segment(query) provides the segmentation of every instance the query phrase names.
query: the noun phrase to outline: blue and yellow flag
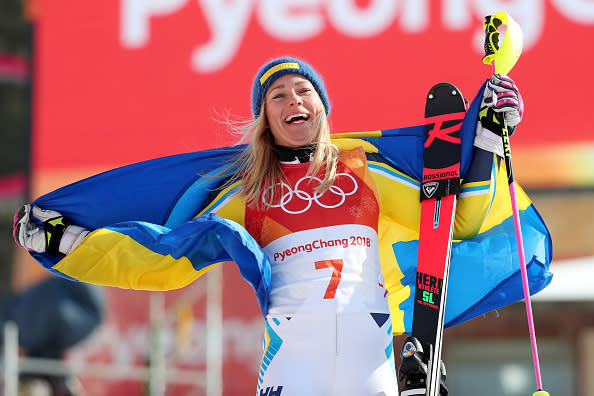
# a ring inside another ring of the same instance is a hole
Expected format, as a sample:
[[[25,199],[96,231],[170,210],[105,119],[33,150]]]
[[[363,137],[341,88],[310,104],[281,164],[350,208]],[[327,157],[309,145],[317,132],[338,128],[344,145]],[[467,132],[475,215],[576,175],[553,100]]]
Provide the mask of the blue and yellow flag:
[[[122,167],[71,184],[38,198],[31,204],[58,211],[77,224],[93,230],[78,248],[63,259],[46,254],[31,253],[36,260],[52,273],[68,278],[103,285],[146,290],[165,290],[184,287],[221,262],[235,262],[245,280],[254,288],[262,313],[267,314],[270,282],[270,262],[258,244],[241,224],[212,213],[197,214],[209,205],[214,187],[220,183],[219,172],[232,161],[243,147],[234,146],[159,158]],[[494,195],[488,215],[477,236],[469,240],[454,241],[452,251],[445,320],[448,327],[522,299],[523,293],[511,208],[503,171],[494,182],[500,184]],[[392,297],[391,307],[395,334],[411,332],[418,243],[418,233],[393,231],[403,227],[388,220],[380,232],[380,255],[388,289]],[[423,166],[424,125],[379,131],[333,135],[334,142],[342,148],[363,146],[366,152],[380,156],[384,162],[390,164],[385,170],[417,190]],[[523,191],[519,188],[519,205],[531,293],[537,293],[550,283],[552,276],[548,269],[553,254],[550,235],[542,219]],[[462,146],[461,173],[463,179],[472,158],[472,147],[483,86],[467,112],[461,131]],[[392,267],[384,270],[384,263]]]

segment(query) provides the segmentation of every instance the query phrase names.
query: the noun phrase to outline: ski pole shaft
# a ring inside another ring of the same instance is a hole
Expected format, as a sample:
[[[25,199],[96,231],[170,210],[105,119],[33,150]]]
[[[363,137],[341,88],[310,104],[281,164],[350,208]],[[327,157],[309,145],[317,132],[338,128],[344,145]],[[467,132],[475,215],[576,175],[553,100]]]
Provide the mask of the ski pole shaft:
[[[502,124],[502,136],[504,147],[505,159],[505,163],[507,171],[510,197],[514,222],[515,232],[519,258],[524,297],[528,324],[532,348],[532,352],[535,372],[536,382],[538,390],[542,390],[542,383],[538,352],[534,324],[527,271],[521,225],[517,200],[516,185],[514,180],[509,137],[503,116],[502,116],[500,120]]]

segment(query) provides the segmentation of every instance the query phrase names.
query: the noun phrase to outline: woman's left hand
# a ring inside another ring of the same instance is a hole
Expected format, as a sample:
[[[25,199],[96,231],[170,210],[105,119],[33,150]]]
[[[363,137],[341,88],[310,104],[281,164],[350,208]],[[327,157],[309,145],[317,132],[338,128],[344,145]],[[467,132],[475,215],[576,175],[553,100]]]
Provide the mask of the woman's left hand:
[[[515,127],[521,122],[524,111],[524,106],[521,94],[514,81],[506,75],[502,74],[493,74],[492,78],[488,81],[483,94],[483,98],[481,104],[481,108],[488,107],[492,108],[494,112],[503,114],[511,136],[515,131]]]

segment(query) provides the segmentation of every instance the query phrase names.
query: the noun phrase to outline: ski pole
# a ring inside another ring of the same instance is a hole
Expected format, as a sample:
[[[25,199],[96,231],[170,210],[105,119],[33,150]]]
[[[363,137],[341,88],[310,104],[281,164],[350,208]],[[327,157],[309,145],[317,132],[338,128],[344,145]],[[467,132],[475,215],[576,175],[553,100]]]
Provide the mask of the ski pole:
[[[522,51],[522,32],[520,26],[504,12],[501,11],[491,16],[486,16],[483,25],[485,32],[485,55],[482,61],[486,64],[491,64],[493,73],[507,74],[513,67],[517,61]],[[513,172],[508,130],[503,116],[498,113],[498,118],[502,128],[502,136],[509,189],[518,251],[527,318],[532,348],[532,353],[537,387],[537,391],[532,396],[549,396],[549,393],[543,390],[534,325],[530,296],[529,286],[519,212],[517,201],[516,187]],[[499,35],[498,28],[501,24],[506,26],[506,32],[501,46],[499,46]]]

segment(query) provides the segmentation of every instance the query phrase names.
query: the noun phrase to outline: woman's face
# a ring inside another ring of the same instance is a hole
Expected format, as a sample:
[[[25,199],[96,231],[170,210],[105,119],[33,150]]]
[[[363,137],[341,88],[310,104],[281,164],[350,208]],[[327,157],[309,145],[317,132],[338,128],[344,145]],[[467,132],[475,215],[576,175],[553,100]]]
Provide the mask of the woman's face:
[[[317,92],[309,80],[297,74],[287,74],[276,80],[267,91],[265,98],[265,114],[269,127],[274,138],[275,144],[291,148],[295,148],[312,143],[317,133],[314,127],[314,120],[317,115],[324,110],[323,104]]]

